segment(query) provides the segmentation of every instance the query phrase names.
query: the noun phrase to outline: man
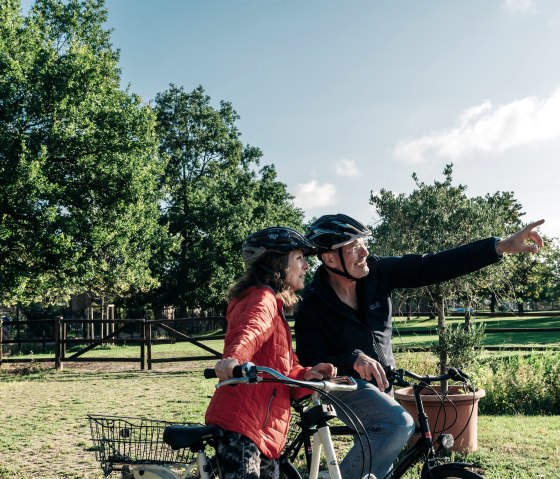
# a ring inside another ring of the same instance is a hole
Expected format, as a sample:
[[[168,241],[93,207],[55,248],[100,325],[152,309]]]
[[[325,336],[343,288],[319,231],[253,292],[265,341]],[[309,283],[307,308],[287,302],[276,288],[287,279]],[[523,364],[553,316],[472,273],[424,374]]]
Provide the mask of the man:
[[[303,366],[326,361],[335,365],[339,374],[356,376],[359,384],[357,392],[335,393],[360,419],[366,428],[374,452],[373,471],[377,478],[383,478],[414,430],[414,420],[392,397],[385,373],[385,367],[395,366],[392,348],[392,314],[391,293],[393,289],[420,287],[441,282],[472,272],[499,261],[504,253],[537,252],[544,242],[535,230],[544,220],[534,222],[505,239],[489,238],[434,254],[387,257],[370,256],[365,241],[372,232],[357,220],[342,214],[322,216],[308,227],[307,239],[319,250],[318,256],[322,264],[317,270],[311,284],[305,291],[295,314],[296,351]],[[356,443],[341,463],[342,476],[349,479],[359,477],[363,462],[360,444]],[[346,422],[347,418],[343,411],[338,411],[340,418]]]

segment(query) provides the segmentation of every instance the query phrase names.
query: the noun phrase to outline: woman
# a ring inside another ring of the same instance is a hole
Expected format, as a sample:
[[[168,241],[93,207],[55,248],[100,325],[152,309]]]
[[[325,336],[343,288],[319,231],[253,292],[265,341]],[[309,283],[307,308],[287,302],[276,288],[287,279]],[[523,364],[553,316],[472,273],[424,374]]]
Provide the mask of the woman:
[[[243,244],[242,255],[247,271],[230,289],[227,313],[227,327],[223,357],[214,368],[220,381],[232,377],[233,367],[247,361],[272,368],[289,377],[308,380],[336,376],[336,370],[332,364],[321,363],[311,368],[302,367],[293,351],[290,328],[284,316],[283,306],[293,307],[297,301],[296,291],[303,288],[305,275],[309,267],[304,256],[314,252],[313,248],[299,232],[290,228],[272,227],[258,231],[246,238]],[[225,439],[217,450],[223,479],[246,478],[258,478],[275,479],[279,477],[278,458],[285,443],[290,417],[290,388],[285,385],[261,383],[257,385],[241,385],[216,389],[206,413],[206,423],[219,426],[225,430]]]

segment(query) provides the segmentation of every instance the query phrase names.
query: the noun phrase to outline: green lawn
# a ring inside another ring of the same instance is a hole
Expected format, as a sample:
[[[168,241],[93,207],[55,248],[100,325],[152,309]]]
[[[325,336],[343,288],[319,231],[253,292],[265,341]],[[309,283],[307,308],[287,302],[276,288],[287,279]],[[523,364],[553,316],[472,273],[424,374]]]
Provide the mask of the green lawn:
[[[206,406],[214,388],[214,382],[202,379],[202,368],[214,365],[214,360],[189,362],[155,363],[153,371],[141,371],[137,363],[108,362],[64,363],[64,371],[40,370],[38,366],[52,368],[50,363],[22,363],[17,366],[20,375],[9,371],[17,367],[8,364],[0,366],[0,399],[2,406],[0,444],[0,479],[29,479],[39,477],[46,479],[101,479],[103,475],[92,450],[85,413],[97,413],[151,417],[175,421],[201,422]],[[468,458],[481,466],[487,479],[533,479],[560,478],[560,451],[557,439],[560,435],[560,416],[480,416],[479,421],[479,450]],[[556,333],[487,333],[485,345],[509,345],[534,347],[544,345],[560,347],[560,335]],[[396,347],[427,346],[438,340],[436,335],[399,335],[404,331],[421,327],[434,328],[436,323],[423,318],[412,321],[396,318],[394,341]],[[527,318],[484,318],[488,328],[503,327],[557,327],[560,323],[559,317],[544,316]],[[152,352],[153,358],[199,356],[208,353],[189,343],[155,344]],[[122,346],[100,347],[86,353],[85,358],[139,358],[139,346]],[[410,353],[397,356],[397,362],[418,372],[433,368],[435,359],[428,353]],[[222,350],[223,340],[213,340],[203,343],[218,351]],[[26,358],[53,358],[51,354],[28,354]],[[463,319],[457,318],[449,322],[460,323]]]
[[[483,342],[483,346],[514,347],[540,347],[544,346],[560,348],[560,332],[531,332],[523,331],[524,328],[560,328],[560,316],[550,316],[544,315],[528,317],[508,316],[493,318],[483,316],[472,318],[473,322],[485,324],[487,329],[500,328],[517,328],[520,332],[496,332],[488,331]],[[399,348],[414,347],[423,347],[427,348],[438,340],[437,331],[437,319],[415,318],[407,321],[406,318],[396,317],[393,323],[393,337],[394,345]],[[463,317],[452,317],[447,319],[447,324],[463,324]],[[408,333],[418,330],[432,331],[434,334],[418,334],[412,335]]]
[[[153,371],[139,371],[132,365],[110,363],[68,364],[61,373],[53,370],[39,371],[27,364],[18,375],[8,372],[7,365],[0,368],[0,400],[2,404],[2,433],[0,437],[0,479],[28,479],[40,477],[44,479],[101,479],[103,475],[91,449],[92,444],[86,414],[95,413],[152,417],[174,421],[201,422],[215,382],[202,379],[202,368],[213,365],[214,361],[156,364]],[[480,416],[479,421],[479,450],[469,458],[481,466],[487,479],[515,479],[558,478],[560,469],[560,452],[557,439],[560,434],[560,416]]]

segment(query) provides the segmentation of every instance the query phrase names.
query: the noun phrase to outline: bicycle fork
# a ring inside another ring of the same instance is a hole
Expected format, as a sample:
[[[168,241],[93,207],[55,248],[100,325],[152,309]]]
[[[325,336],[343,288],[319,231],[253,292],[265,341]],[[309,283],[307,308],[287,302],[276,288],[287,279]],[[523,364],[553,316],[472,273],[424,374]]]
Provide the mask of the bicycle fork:
[[[317,479],[318,475],[321,452],[323,446],[325,450],[325,456],[327,463],[329,474],[331,479],[342,479],[330,431],[329,425],[325,425],[317,429],[319,430],[313,435],[312,458],[309,474],[309,479]]]
[[[313,407],[302,414],[302,419],[306,428],[316,430],[313,434],[313,442],[311,450],[311,458],[307,452],[309,475],[309,479],[317,479],[318,476],[322,447],[324,451],[329,473],[331,479],[342,479],[336,454],[333,443],[328,421],[337,417],[336,412],[332,405],[321,403],[319,395],[315,392],[312,398]]]

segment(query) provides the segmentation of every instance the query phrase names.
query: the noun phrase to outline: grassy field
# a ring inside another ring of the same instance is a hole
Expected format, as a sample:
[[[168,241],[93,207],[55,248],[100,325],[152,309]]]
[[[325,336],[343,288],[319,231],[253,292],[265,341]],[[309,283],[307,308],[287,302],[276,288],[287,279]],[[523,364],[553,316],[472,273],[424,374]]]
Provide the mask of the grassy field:
[[[519,332],[487,332],[483,342],[483,346],[504,347],[539,347],[544,346],[560,348],[560,333],[523,331],[524,328],[560,328],[560,316],[551,316],[547,315],[526,317],[510,315],[501,317],[486,317],[472,318],[475,323],[484,323],[487,330],[511,328],[519,329]],[[402,317],[394,318],[393,329],[393,339],[395,347],[428,347],[438,341],[437,330],[437,320],[424,317],[408,320]],[[463,317],[451,317],[446,320],[449,325],[464,323]],[[419,330],[432,330],[433,334],[412,335],[407,333]]]
[[[100,479],[104,476],[91,449],[92,445],[86,413],[138,416],[188,422],[201,422],[215,383],[201,379],[202,368],[213,365],[213,361],[158,365],[154,371],[139,371],[116,363],[98,364],[90,363],[68,366],[61,373],[52,370],[40,371],[26,365],[15,374],[5,365],[0,371],[0,399],[2,406],[0,444],[0,479],[22,479],[40,478],[47,479]],[[483,468],[486,479],[517,479],[560,478],[560,447],[557,439],[560,435],[560,416],[535,417],[515,416],[480,416],[479,421],[479,450],[470,457]]]
[[[83,479],[101,479],[103,475],[92,448],[86,413],[137,416],[184,422],[201,422],[209,399],[214,389],[214,382],[202,379],[202,368],[214,365],[214,360],[191,362],[157,363],[152,371],[140,371],[139,362],[121,363],[65,363],[63,371],[53,371],[51,363],[21,363],[17,365],[5,364],[0,367],[0,395],[2,431],[0,435],[0,479],[62,478]],[[487,479],[539,479],[560,478],[560,416],[483,416],[479,416],[479,450],[467,458],[481,467]],[[560,335],[555,333],[487,333],[485,345],[511,345],[535,347],[545,345],[560,347]],[[421,318],[409,321],[399,318],[395,322],[395,346],[428,346],[437,340],[436,335],[398,335],[406,330],[435,327],[435,321]],[[521,327],[556,327],[560,325],[560,317],[543,316],[527,318],[514,317],[485,319],[488,328]],[[206,353],[190,343],[154,345],[153,358],[196,356]],[[86,358],[139,358],[139,348],[134,346],[118,347],[95,348],[86,354]],[[213,340],[204,344],[218,351],[222,350],[222,340]],[[33,353],[25,358],[53,358],[52,354]],[[424,352],[397,357],[399,364]],[[461,317],[450,322],[462,322]]]

